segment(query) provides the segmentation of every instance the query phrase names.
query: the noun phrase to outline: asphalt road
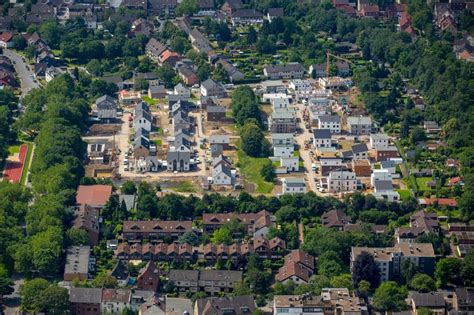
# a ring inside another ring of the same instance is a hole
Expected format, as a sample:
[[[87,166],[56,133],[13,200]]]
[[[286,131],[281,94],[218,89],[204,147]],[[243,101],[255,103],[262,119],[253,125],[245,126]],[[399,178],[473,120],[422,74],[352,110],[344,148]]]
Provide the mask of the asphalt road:
[[[23,61],[22,56],[14,51],[8,49],[4,49],[3,54],[9,58],[14,64],[17,75],[21,82],[21,96],[24,97],[27,93],[33,89],[42,87],[41,86],[34,77],[34,73],[26,62]]]

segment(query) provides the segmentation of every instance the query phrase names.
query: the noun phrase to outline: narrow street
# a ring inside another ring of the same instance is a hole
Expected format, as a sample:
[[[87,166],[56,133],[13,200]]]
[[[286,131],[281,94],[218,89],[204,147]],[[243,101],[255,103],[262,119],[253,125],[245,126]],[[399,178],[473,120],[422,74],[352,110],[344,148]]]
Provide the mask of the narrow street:
[[[40,88],[41,86],[34,77],[34,74],[29,65],[24,61],[22,56],[14,51],[8,49],[4,49],[3,54],[9,58],[13,62],[17,76],[21,82],[21,97],[24,97],[30,91],[36,88]]]
[[[319,179],[316,175],[312,168],[313,161],[312,163],[311,157],[309,153],[311,149],[304,150],[304,141],[312,141],[312,136],[311,132],[305,128],[305,124],[303,118],[304,105],[300,104],[296,104],[296,113],[298,121],[298,128],[303,132],[295,136],[295,141],[299,148],[300,156],[304,163],[306,178],[309,185],[308,189],[321,196],[321,193],[317,190],[316,183]]]

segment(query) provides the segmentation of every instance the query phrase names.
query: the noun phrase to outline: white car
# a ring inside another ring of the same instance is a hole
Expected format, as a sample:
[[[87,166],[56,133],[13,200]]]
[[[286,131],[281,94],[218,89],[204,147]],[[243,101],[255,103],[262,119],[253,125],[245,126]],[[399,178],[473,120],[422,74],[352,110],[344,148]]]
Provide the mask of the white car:
[[[128,159],[124,159],[123,163],[124,165],[128,165],[129,163]]]

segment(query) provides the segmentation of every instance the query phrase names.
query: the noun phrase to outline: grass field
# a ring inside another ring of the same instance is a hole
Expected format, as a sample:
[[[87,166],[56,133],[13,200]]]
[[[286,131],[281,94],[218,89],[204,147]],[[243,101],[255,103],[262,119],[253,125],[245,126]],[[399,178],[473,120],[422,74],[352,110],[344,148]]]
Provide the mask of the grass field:
[[[240,170],[245,179],[255,184],[256,184],[256,193],[269,194],[273,189],[275,183],[268,182],[264,180],[260,173],[262,166],[269,160],[266,158],[255,158],[247,156],[242,150],[238,150],[237,155],[239,160]]]
[[[18,144],[19,145],[15,145],[9,146],[8,151],[8,155],[12,155],[18,153],[19,153],[20,145]]]
[[[417,177],[416,180],[417,185],[420,191],[427,191],[431,190],[431,188],[427,186],[427,183],[433,180],[431,177]]]
[[[401,201],[402,200],[406,200],[410,198],[411,196],[411,194],[410,190],[406,189],[398,189],[397,192],[399,193]]]
[[[33,149],[33,144],[31,143],[28,144],[28,149],[25,160],[25,164],[24,164],[20,183],[23,185],[25,185],[27,181],[28,172],[30,165],[31,157]]]
[[[168,188],[172,190],[177,192],[188,193],[192,193],[197,191],[193,184],[189,181],[182,181],[171,185]]]

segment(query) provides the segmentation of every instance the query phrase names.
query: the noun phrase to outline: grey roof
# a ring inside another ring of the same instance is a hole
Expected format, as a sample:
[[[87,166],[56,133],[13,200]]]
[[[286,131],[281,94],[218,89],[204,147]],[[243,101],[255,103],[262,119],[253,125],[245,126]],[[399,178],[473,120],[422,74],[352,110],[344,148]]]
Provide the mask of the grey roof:
[[[226,111],[225,107],[220,106],[216,106],[212,105],[211,106],[207,106],[206,108],[207,112],[216,113],[225,113]]]
[[[300,178],[294,178],[288,177],[283,179],[285,182],[287,186],[298,187],[305,186],[305,182],[304,179]]]
[[[284,15],[284,11],[283,8],[270,8],[268,9],[268,13],[270,16],[279,17],[280,17]]]
[[[340,117],[337,115],[321,115],[323,116],[319,116],[319,121],[322,122],[327,122],[340,123]]]
[[[232,18],[263,18],[263,14],[261,12],[254,9],[238,9],[237,11],[232,14]]]
[[[135,110],[136,111],[143,111],[150,112],[150,108],[149,108],[148,104],[142,101],[143,102],[140,102],[136,105]]]
[[[429,293],[414,293],[412,294],[412,298],[415,303],[417,308],[422,307],[430,307],[434,308],[439,307],[445,307],[446,303],[442,294],[437,292],[433,292]]]
[[[158,56],[164,51],[167,49],[165,45],[164,45],[154,38],[151,38],[149,42],[147,43],[146,48],[156,56]]]
[[[79,273],[83,274],[87,274],[89,270],[90,246],[72,246],[67,249],[67,253],[65,269],[64,273],[71,274],[75,274]]]
[[[96,99],[95,103],[98,104],[103,102],[106,101],[114,103],[116,103],[116,99],[108,95],[104,95]]]
[[[242,271],[220,270],[201,270],[199,279],[205,281],[225,281],[238,282],[242,280]]]
[[[128,211],[134,207],[135,199],[135,195],[126,195],[122,194],[120,195],[119,196],[119,200],[120,204],[124,201],[127,208]]]
[[[330,129],[314,129],[313,132],[314,138],[317,139],[331,139],[331,133]]]
[[[214,297],[196,300],[196,308],[199,314],[208,315],[215,315],[232,314],[236,315],[253,314],[256,309],[255,301],[252,296],[248,295],[249,296],[221,297]]]
[[[99,304],[101,303],[102,295],[102,289],[100,288],[82,288],[72,287],[69,292],[69,301],[72,303],[80,303],[95,304]]]
[[[353,153],[357,153],[366,152],[368,151],[368,148],[366,144],[364,143],[359,143],[361,144],[356,144],[351,147]]]
[[[149,87],[149,91],[152,93],[166,93],[166,89],[164,85],[150,85]]]
[[[169,273],[169,277],[170,281],[176,282],[177,281],[190,281],[197,282],[199,278],[199,271],[197,270],[183,270],[171,269]]]
[[[381,165],[383,169],[386,168],[394,167],[396,165],[395,162],[396,161],[390,160],[383,160],[385,161],[381,161]]]
[[[382,133],[374,133],[376,134],[371,134],[370,137],[375,140],[388,140],[389,138],[390,137],[386,134]]]
[[[205,88],[206,90],[219,89],[223,89],[223,87],[215,81],[211,79],[207,79],[207,80],[201,83],[201,86]]]
[[[150,140],[142,136],[140,137],[135,139],[134,142],[134,148],[137,148],[141,146],[149,150],[150,146]]]
[[[393,190],[393,185],[391,180],[377,180],[379,181],[375,181],[375,188],[378,190],[382,190],[386,191],[389,190]]]
[[[138,128],[140,129],[136,130],[135,134],[135,138],[139,138],[139,137],[143,136],[147,138],[149,138],[150,132],[147,130],[143,128]]]
[[[288,110],[283,110],[281,111],[277,111],[272,113],[271,116],[272,119],[295,119],[294,114],[292,111]]]
[[[293,134],[289,133],[272,133],[271,136],[272,140],[280,140],[293,139]]]
[[[126,280],[129,276],[126,264],[121,260],[120,259],[112,270],[110,274],[118,280]]]
[[[227,176],[230,177],[232,177],[230,168],[228,166],[226,163],[219,163],[213,170],[213,177],[214,177],[220,173],[222,172],[223,173]]]
[[[347,120],[348,124],[355,125],[371,125],[372,123],[372,121],[370,117],[366,116],[351,116],[347,118]]]

